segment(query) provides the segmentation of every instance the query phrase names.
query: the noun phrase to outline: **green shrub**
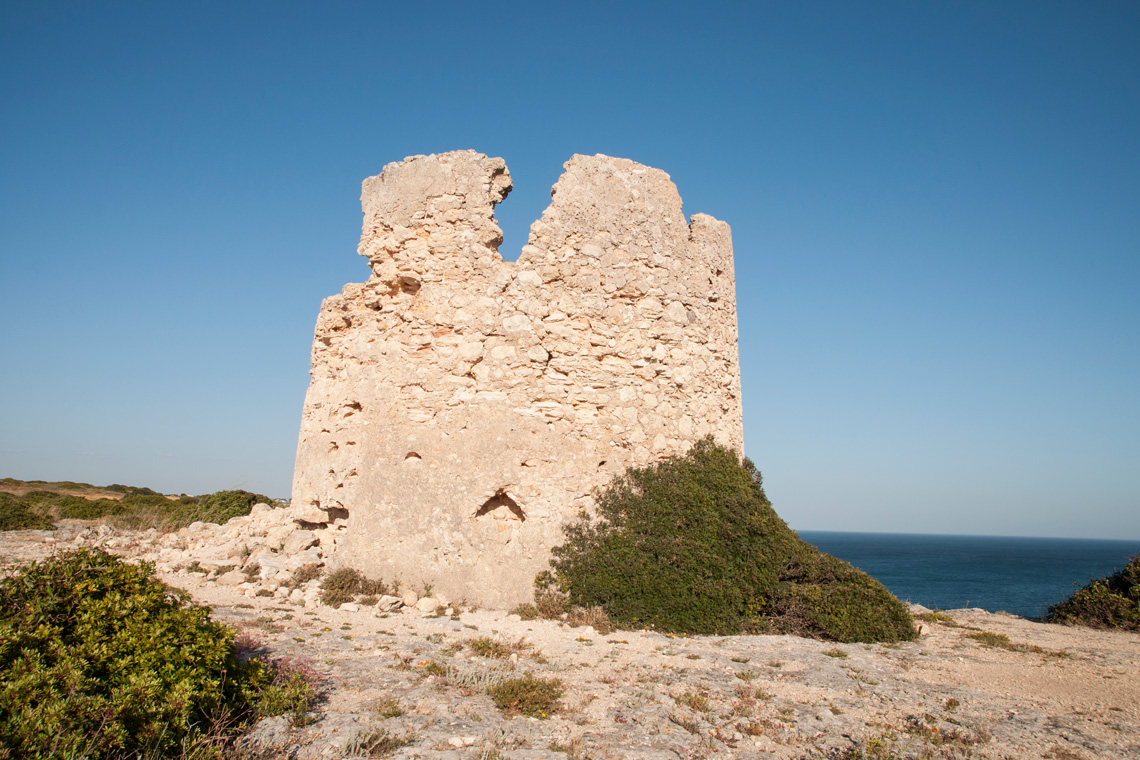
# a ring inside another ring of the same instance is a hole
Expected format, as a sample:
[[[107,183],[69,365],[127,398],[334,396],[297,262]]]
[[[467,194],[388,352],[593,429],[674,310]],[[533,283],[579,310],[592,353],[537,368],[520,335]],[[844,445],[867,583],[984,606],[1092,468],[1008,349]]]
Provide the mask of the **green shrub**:
[[[704,713],[709,711],[711,706],[707,694],[701,692],[687,691],[681,695],[672,697],[678,705],[686,706],[695,711]]]
[[[13,485],[39,486],[19,497],[7,493],[2,503],[5,514],[0,515],[0,531],[32,527],[49,528],[53,520],[68,519],[96,520],[105,519],[121,527],[139,530],[154,528],[162,530],[176,530],[197,521],[223,523],[234,517],[249,514],[255,504],[263,502],[273,505],[275,501],[263,495],[240,490],[221,491],[200,497],[183,495],[177,499],[170,499],[152,489],[115,484],[103,489],[87,484],[64,482],[19,481],[9,479]],[[92,493],[109,491],[123,494],[121,499],[102,498],[90,499],[57,490],[62,488]]]
[[[932,610],[934,611],[919,613],[914,616],[915,618],[926,622],[939,623],[948,627],[961,627],[951,615],[939,610]]]
[[[33,759],[66,757],[105,758],[132,756],[163,757],[177,755],[182,741],[213,734],[267,711],[261,707],[262,691],[276,683],[275,670],[258,659],[239,656],[232,629],[210,620],[208,608],[191,604],[186,593],[168,588],[154,577],[152,566],[128,564],[104,553],[80,550],[36,562],[0,582],[0,757]]]
[[[395,735],[381,729],[373,729],[361,733],[346,747],[346,753],[351,756],[359,756],[369,758],[387,758],[398,750],[415,742],[414,734]]]
[[[576,606],[570,609],[566,616],[566,622],[570,627],[591,626],[601,635],[607,635],[615,630],[613,625],[603,607],[596,605],[591,607],[582,607]]]
[[[538,616],[547,619],[560,619],[570,611],[570,606],[566,594],[547,584],[550,579],[549,573],[542,573],[536,580],[535,605]]]
[[[263,495],[240,490],[227,490],[199,497],[196,503],[169,502],[171,511],[167,524],[167,529],[177,529],[198,521],[212,523],[223,524],[232,518],[247,515],[252,511],[252,507],[258,503],[275,504],[273,500]]]
[[[186,502],[170,499],[161,494],[132,492],[123,496],[119,503],[126,509],[135,512],[156,511],[162,513],[169,513]],[[191,504],[197,503],[197,500],[190,500]]]
[[[556,678],[537,678],[529,673],[522,677],[503,680],[487,688],[488,693],[498,708],[509,714],[521,714],[531,717],[546,718],[558,710],[558,702],[564,691],[561,681]]]
[[[107,491],[112,491],[128,495],[159,496],[165,498],[162,494],[152,489],[144,487],[140,487],[128,486],[120,484],[113,484],[103,489]]]
[[[121,500],[106,498],[88,499],[78,495],[49,490],[38,489],[26,492],[19,500],[24,510],[40,515],[47,520],[75,519],[90,520],[110,519],[127,527],[152,527],[153,520],[149,521],[141,519],[144,515],[157,512],[160,516],[159,523],[171,510],[171,502],[160,495],[152,493],[141,493],[151,489],[129,489]],[[86,484],[71,484],[88,491],[93,491],[96,487]],[[57,487],[67,484],[50,484]],[[118,489],[107,488],[113,492]]]
[[[519,615],[522,620],[533,620],[539,617],[539,612],[536,605],[529,603],[518,604],[510,613]]]
[[[467,641],[466,644],[476,655],[489,658],[507,659],[514,650],[501,642],[487,636],[482,636]]]
[[[564,592],[569,604],[587,608],[600,605],[616,625],[629,627],[651,626],[665,631],[708,634],[763,632],[789,633],[844,642],[910,640],[917,636],[907,608],[878,582],[839,559],[822,553],[802,540],[778,517],[763,491],[760,474],[747,459],[742,466],[734,451],[715,444],[710,436],[685,453],[647,467],[630,469],[597,495],[597,519],[584,518],[566,528],[564,544],[554,549],[553,573],[538,577],[537,584]]]
[[[346,602],[351,602],[359,595],[369,596],[387,594],[388,590],[386,584],[382,581],[369,579],[357,570],[350,568],[344,568],[334,571],[325,576],[321,583],[321,602],[335,608]]]
[[[532,645],[521,639],[516,642],[503,642],[488,636],[482,636],[465,641],[467,647],[476,655],[488,658],[509,659],[511,655],[523,653],[532,648]]]
[[[271,661],[272,680],[261,691],[258,697],[257,716],[272,716],[288,714],[295,725],[306,723],[307,716],[313,705],[319,676],[309,663],[301,658],[286,657]]]
[[[320,577],[324,571],[322,564],[318,563],[307,563],[296,570],[290,580],[286,585],[293,587],[297,587]]]
[[[52,521],[40,512],[28,507],[17,497],[9,493],[3,492],[0,496],[0,530],[15,530],[34,529],[49,530],[54,527]]]
[[[1125,567],[1104,578],[1096,580],[1077,590],[1069,600],[1049,607],[1046,619],[1051,622],[1100,628],[1127,630],[1140,630],[1140,553],[1130,559]]]
[[[125,510],[117,500],[103,498],[89,500],[80,496],[44,490],[33,490],[24,494],[20,499],[25,507],[53,519],[96,519],[110,515],[120,514]]]

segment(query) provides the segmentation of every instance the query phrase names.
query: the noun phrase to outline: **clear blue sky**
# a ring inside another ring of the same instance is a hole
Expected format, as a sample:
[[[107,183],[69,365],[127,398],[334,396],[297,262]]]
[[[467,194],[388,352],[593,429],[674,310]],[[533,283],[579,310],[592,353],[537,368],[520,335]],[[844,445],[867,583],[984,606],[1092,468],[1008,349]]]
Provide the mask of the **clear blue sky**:
[[[287,497],[318,303],[369,272],[357,254],[360,181],[407,155],[471,148],[507,159],[516,189],[499,210],[506,258],[515,259],[565,160],[575,153],[625,156],[671,173],[690,213],[705,212],[731,223],[734,235],[747,453],[758,463],[777,509],[796,529],[1140,538],[1140,4],[1133,2],[476,3],[6,2],[0,15],[0,476],[127,483],[196,494],[234,486]]]

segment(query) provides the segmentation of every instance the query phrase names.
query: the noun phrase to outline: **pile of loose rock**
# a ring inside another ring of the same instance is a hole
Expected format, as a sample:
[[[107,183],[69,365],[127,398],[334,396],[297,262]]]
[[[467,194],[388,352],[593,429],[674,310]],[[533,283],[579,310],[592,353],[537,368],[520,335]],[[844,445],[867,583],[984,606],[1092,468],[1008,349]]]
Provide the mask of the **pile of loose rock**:
[[[275,507],[259,502],[250,514],[232,519],[223,525],[196,522],[178,531],[162,534],[153,529],[144,532],[122,531],[108,525],[91,526],[81,531],[73,541],[76,547],[102,548],[141,561],[153,562],[160,572],[185,576],[195,572],[218,585],[231,587],[247,596],[272,597],[310,608],[317,606],[321,598],[321,577],[339,536],[345,528],[342,519],[327,523],[311,523],[312,511]],[[406,608],[429,614],[440,612],[453,614],[448,600],[437,594],[425,594],[422,598],[415,590],[408,589],[396,594],[373,595],[366,600],[380,614]],[[361,606],[354,601],[338,605],[347,611],[354,611]]]

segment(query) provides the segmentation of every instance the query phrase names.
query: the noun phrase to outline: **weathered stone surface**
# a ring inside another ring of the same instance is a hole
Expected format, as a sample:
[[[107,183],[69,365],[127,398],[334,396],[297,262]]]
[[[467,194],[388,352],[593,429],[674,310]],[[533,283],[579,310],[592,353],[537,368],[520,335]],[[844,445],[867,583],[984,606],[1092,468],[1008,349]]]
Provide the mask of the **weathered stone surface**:
[[[247,581],[246,577],[240,570],[234,570],[224,574],[217,578],[217,583],[224,586],[237,586]]]
[[[386,612],[396,610],[403,606],[402,600],[398,597],[390,595],[381,595],[376,605],[376,609],[379,611]]]
[[[452,598],[505,608],[530,597],[534,574],[544,568],[566,522],[592,506],[592,492],[629,466],[682,452],[705,434],[739,450],[743,445],[732,249],[729,225],[699,213],[686,223],[676,188],[665,173],[621,158],[572,156],[517,262],[503,262],[496,249],[503,238],[492,211],[512,187],[504,161],[464,151],[394,162],[363,184],[364,223],[359,252],[370,261],[371,277],[325,300],[318,316],[291,501],[306,522],[321,523],[320,547],[330,566],[353,566],[374,577],[432,586]]]
[[[315,545],[317,540],[312,531],[302,530],[298,530],[290,532],[283,544],[282,553],[289,555],[298,554]]]
[[[426,613],[431,613],[440,607],[439,601],[433,597],[424,597],[426,598],[419,599],[415,605],[415,608],[421,612]]]

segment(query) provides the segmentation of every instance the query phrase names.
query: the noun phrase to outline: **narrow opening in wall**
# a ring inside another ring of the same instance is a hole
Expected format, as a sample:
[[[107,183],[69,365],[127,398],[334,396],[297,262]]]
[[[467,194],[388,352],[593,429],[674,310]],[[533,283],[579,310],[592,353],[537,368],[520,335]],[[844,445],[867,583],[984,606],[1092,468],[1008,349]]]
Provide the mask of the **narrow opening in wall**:
[[[522,247],[528,243],[531,226],[551,203],[551,190],[563,171],[562,164],[554,162],[532,173],[527,167],[517,167],[517,171],[511,171],[514,188],[510,194],[510,203],[506,199],[495,206],[494,217],[504,236],[496,248],[504,261],[515,262],[520,257]]]
[[[516,519],[520,521],[526,521],[526,516],[520,505],[516,502],[503,490],[499,490],[482,505],[474,516],[477,518],[492,514],[499,509],[505,509],[504,517],[508,519]]]

